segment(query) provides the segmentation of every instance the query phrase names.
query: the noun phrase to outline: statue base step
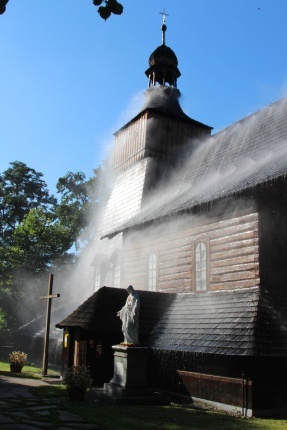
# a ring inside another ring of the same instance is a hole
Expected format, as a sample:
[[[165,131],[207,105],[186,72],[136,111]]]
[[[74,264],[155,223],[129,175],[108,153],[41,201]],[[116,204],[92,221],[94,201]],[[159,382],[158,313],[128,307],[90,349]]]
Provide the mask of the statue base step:
[[[114,351],[114,372],[112,380],[108,383],[105,383],[103,389],[96,389],[95,392],[97,398],[110,403],[121,404],[145,404],[166,405],[170,403],[169,397],[155,392],[147,383],[147,360],[149,348],[134,346],[116,345],[111,347]]]

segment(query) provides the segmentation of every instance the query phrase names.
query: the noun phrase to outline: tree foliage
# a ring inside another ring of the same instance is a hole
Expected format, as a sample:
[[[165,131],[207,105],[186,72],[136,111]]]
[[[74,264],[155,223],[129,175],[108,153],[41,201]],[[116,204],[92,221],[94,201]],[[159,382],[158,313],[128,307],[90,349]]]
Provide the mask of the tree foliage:
[[[93,0],[94,7],[95,6],[99,6],[98,8],[98,12],[101,18],[105,20],[109,18],[112,15],[110,14],[121,15],[123,11],[123,5],[116,0]],[[0,0],[0,15],[4,13],[6,11],[6,7],[9,0]]]
[[[68,228],[61,224],[59,220],[51,216],[41,208],[32,208],[15,230],[12,239],[12,244],[10,247],[10,258],[13,268],[35,274],[47,271],[57,260],[66,259],[66,254],[72,245],[74,238],[71,234]]]
[[[9,164],[11,165],[0,177],[0,243],[7,246],[11,240],[13,232],[18,225],[29,212],[33,208],[40,207],[47,211],[54,207],[56,203],[55,197],[49,195],[46,183],[42,180],[43,174],[37,172],[20,161],[16,161]]]
[[[10,167],[0,175],[0,324],[7,320],[17,310],[22,310],[26,300],[31,295],[37,295],[40,288],[43,283],[43,277],[47,277],[47,273],[53,271],[60,271],[73,264],[76,258],[76,251],[80,249],[80,244],[86,244],[92,237],[89,226],[92,213],[94,219],[101,203],[105,201],[106,192],[103,179],[105,168],[101,166],[93,171],[93,176],[89,179],[81,172],[69,172],[58,180],[57,189],[60,196],[58,201],[54,196],[49,194],[46,184],[42,178],[44,174],[37,172],[20,161],[10,162]],[[14,323],[18,319],[14,315]]]
[[[110,167],[107,160],[103,165],[93,170],[93,176],[89,179],[81,172],[69,172],[63,177],[59,178],[57,185],[57,190],[61,195],[61,201],[57,208],[57,215],[62,224],[70,227],[72,235],[76,238],[74,245],[77,250],[92,239],[96,226],[97,215],[108,198],[110,191],[108,185],[109,181],[106,179],[110,171]]]

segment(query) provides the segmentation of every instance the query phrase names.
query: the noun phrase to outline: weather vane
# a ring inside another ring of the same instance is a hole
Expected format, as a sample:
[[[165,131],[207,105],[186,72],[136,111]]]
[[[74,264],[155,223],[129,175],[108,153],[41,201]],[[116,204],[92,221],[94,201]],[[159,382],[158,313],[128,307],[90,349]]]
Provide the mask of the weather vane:
[[[166,18],[166,16],[170,16],[165,12],[165,8],[164,7],[163,12],[160,12],[158,13],[162,15],[163,23],[164,24],[165,24]]]

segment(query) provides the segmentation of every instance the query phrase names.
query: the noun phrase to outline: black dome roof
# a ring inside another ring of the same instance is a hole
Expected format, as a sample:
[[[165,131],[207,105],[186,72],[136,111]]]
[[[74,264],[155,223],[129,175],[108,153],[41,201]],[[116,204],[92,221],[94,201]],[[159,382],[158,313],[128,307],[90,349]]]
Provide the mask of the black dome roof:
[[[174,87],[177,87],[177,78],[181,75],[178,69],[178,61],[174,51],[165,44],[165,33],[167,28],[165,22],[166,15],[163,11],[163,19],[164,19],[162,27],[162,45],[158,46],[152,53],[149,58],[149,67],[145,73],[149,80],[149,87],[156,86],[156,82],[157,83],[164,86],[167,84]]]
[[[178,66],[178,61],[176,56],[173,50],[167,46],[165,45],[160,45],[162,46],[157,47],[150,56],[149,59],[149,66],[164,65],[170,65],[176,67]]]

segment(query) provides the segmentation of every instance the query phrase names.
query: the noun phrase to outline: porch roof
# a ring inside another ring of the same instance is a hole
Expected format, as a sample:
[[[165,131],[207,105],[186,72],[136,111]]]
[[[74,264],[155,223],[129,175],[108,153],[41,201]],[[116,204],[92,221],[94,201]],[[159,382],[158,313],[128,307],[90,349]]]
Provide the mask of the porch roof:
[[[138,291],[141,300],[140,317],[140,338],[145,341],[145,346],[158,349],[229,355],[252,356],[272,356],[287,355],[287,336],[285,328],[287,320],[282,320],[282,316],[269,293],[257,287],[247,289],[197,293],[185,293],[177,294],[143,291]],[[55,326],[60,328],[71,327],[79,327],[83,329],[100,333],[121,334],[121,322],[116,315],[118,310],[125,304],[127,294],[126,290],[122,289],[103,287],[95,293],[71,314]]]
[[[103,286],[82,304],[73,312],[63,320],[55,325],[59,328],[72,327],[78,327],[85,330],[103,333],[121,333],[121,322],[116,313],[124,306],[128,295],[126,289],[123,289]],[[150,334],[151,330],[159,320],[165,310],[174,297],[174,294],[152,292],[146,291],[142,291],[136,290],[140,298],[140,334],[145,337]]]

